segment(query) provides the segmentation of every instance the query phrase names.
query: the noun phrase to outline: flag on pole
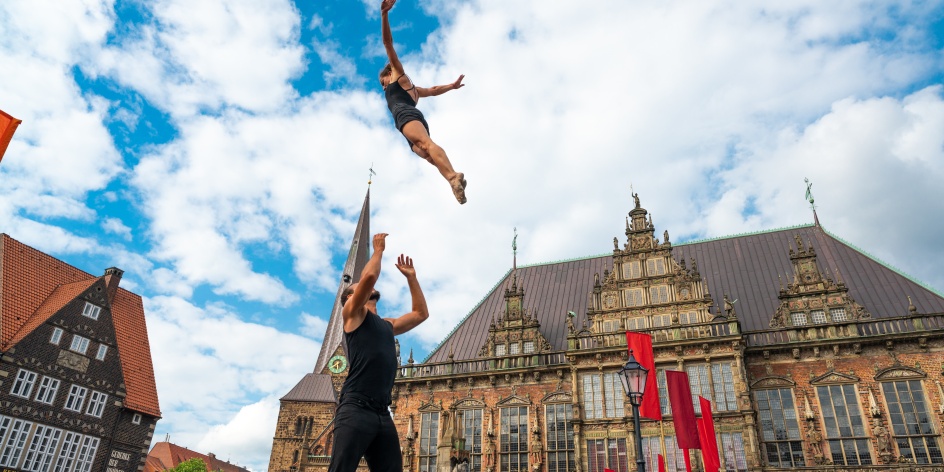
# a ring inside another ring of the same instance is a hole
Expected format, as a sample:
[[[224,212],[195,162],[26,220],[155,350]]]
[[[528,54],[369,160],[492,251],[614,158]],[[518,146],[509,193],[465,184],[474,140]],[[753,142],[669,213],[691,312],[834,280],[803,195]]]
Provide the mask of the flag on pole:
[[[685,466],[686,468],[686,472],[692,472],[691,460],[690,455],[690,451],[687,449],[683,449],[682,451],[684,459]]]
[[[700,449],[696,421],[688,376],[685,372],[667,370],[665,373],[672,414],[673,423],[679,448],[684,450],[691,449]]]
[[[0,110],[0,161],[2,161],[3,156],[12,138],[14,133],[21,121]]]
[[[699,396],[699,400],[702,414],[702,418],[697,420],[697,424],[700,441],[702,448],[702,454],[705,467],[705,472],[718,472],[720,468],[720,460],[711,407],[709,400]]]
[[[656,373],[654,363],[654,358],[651,335],[644,333],[639,333],[627,331],[626,334],[628,350],[631,350],[636,359],[644,368],[648,369],[647,381],[641,404],[639,409],[640,417],[658,421],[662,420]]]
[[[666,472],[666,465],[664,457],[661,453],[658,456],[658,472]]]
[[[604,468],[604,472],[616,472],[613,470],[608,468]]]

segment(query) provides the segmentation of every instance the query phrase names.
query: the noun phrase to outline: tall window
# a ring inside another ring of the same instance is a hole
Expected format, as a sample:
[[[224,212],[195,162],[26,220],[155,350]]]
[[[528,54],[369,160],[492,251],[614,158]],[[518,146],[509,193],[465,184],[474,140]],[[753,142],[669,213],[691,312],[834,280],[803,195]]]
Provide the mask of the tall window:
[[[75,472],[90,472],[91,468],[99,443],[99,439],[89,436],[85,436],[83,439],[76,462]]]
[[[499,465],[502,472],[528,471],[528,407],[509,407],[501,408],[500,419],[500,447],[499,452],[500,460]]]
[[[621,438],[611,439],[593,439],[587,440],[587,445],[589,472],[604,472],[604,469],[608,468],[618,472],[628,472],[628,463],[626,451],[626,438]]]
[[[45,376],[41,380],[35,398],[36,401],[47,404],[52,404],[55,398],[60,382],[60,380]]]
[[[42,472],[48,471],[52,461],[53,456],[63,431],[59,429],[43,425],[37,425],[29,446],[26,455],[22,468],[27,471]]]
[[[724,465],[725,472],[748,472],[747,466],[742,433],[736,432],[734,433],[721,433],[721,443],[718,445],[723,449]]]
[[[642,453],[646,463],[646,472],[658,472],[658,455],[662,454],[661,437],[655,436],[657,437],[642,437]]]
[[[623,400],[624,393],[617,372],[600,374],[586,374],[582,375],[585,413],[587,419],[610,418],[620,418],[626,415]]]
[[[639,331],[647,329],[647,317],[635,317],[633,318],[627,318],[625,322],[626,326],[626,330],[633,331]]]
[[[77,412],[81,412],[84,401],[88,390],[85,388],[75,384],[70,387],[70,392],[64,407],[65,409]]]
[[[89,402],[86,410],[86,414],[96,417],[101,417],[108,398],[107,394],[93,390],[91,393]]]
[[[439,412],[423,412],[421,418],[419,460],[419,468],[420,472],[436,472],[436,466],[438,439],[438,430]]]
[[[641,306],[645,304],[644,297],[643,298],[644,293],[642,288],[634,288],[632,289],[626,289],[622,292],[624,292],[625,300],[625,305],[628,307]]]
[[[671,415],[671,408],[668,396],[666,376],[665,374],[666,368],[657,368],[656,371],[657,388],[659,393],[660,409],[662,415]]]
[[[802,448],[802,440],[791,390],[783,387],[783,389],[759,390],[755,391],[754,395],[758,410],[760,424],[761,436],[768,464],[775,467],[789,468],[806,466]]]
[[[623,269],[623,279],[635,279],[641,277],[641,265],[640,261],[632,261],[628,262],[624,262],[622,265]]]
[[[74,335],[70,346],[70,350],[77,352],[84,355],[86,352],[89,345],[89,339],[82,337],[83,336]]]
[[[711,365],[711,373],[714,398],[713,406],[716,411],[733,411],[737,410],[736,397],[733,387],[734,383],[733,379],[732,362],[713,362]]]
[[[710,364],[700,364],[686,365],[686,371],[688,375],[692,394],[693,405],[696,414],[702,414],[698,396],[702,396],[711,401],[714,411],[733,411],[737,409],[736,399],[733,387],[732,363],[728,362],[714,362]]]
[[[665,451],[664,455],[666,464],[666,472],[685,472],[686,470],[684,460],[685,451],[680,449],[679,449],[676,437],[674,436],[665,436]]]
[[[944,462],[937,437],[934,431],[920,380],[905,380],[892,382],[883,382],[882,387],[888,407],[892,430],[901,457],[910,459],[919,464],[939,464]]]
[[[647,275],[652,276],[665,275],[665,264],[664,258],[658,257],[660,258],[651,258],[646,261],[647,265]]]
[[[29,398],[38,375],[34,372],[23,369],[19,369],[17,375],[10,393],[13,395],[25,398]]]
[[[854,385],[853,384],[822,386],[817,387],[817,393],[821,406],[827,441],[833,463],[841,465],[868,465],[872,463],[869,447],[869,439],[866,434]]]
[[[17,419],[13,419],[9,435],[3,446],[2,454],[0,454],[0,465],[10,467],[15,467],[19,461],[28,434],[33,423]]]
[[[101,309],[99,306],[86,302],[83,311],[83,315],[94,320],[98,319]]]
[[[572,408],[566,404],[550,404],[545,407],[546,416],[545,420],[547,447],[547,472],[569,472],[575,469],[573,418]]]
[[[62,447],[56,460],[53,472],[64,472],[72,470],[75,460],[77,456],[79,447],[82,441],[82,435],[74,432],[66,431],[63,440]]]
[[[469,465],[469,472],[473,471],[477,472],[482,470],[482,409],[473,409],[471,410],[458,410],[457,412],[460,429],[461,437],[465,439],[465,450],[469,451],[470,460]]]

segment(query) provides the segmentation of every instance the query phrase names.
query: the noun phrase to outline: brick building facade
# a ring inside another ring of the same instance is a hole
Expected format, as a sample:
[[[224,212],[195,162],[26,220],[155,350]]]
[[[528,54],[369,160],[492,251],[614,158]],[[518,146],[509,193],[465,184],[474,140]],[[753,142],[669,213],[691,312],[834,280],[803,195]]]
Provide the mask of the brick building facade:
[[[451,471],[453,461],[468,461],[470,471],[602,472],[605,467],[622,472],[636,469],[631,411],[615,372],[627,359],[625,330],[648,332],[653,338],[657,382],[664,420],[642,420],[643,454],[651,471],[657,454],[665,455],[669,472],[685,470],[675,439],[665,384],[665,370],[687,371],[693,392],[711,400],[723,471],[846,470],[944,471],[941,445],[944,428],[944,389],[940,384],[944,362],[944,297],[877,261],[815,224],[675,245],[664,230],[660,237],[636,195],[626,219],[625,240],[615,238],[609,254],[559,262],[513,268],[422,363],[409,358],[397,374],[392,410],[400,434],[405,471]],[[699,452],[694,452],[694,469],[704,470]],[[298,463],[293,470],[324,470]]]
[[[119,287],[123,271],[109,267],[103,276],[93,276],[4,235],[0,235],[0,377],[0,469],[6,471],[136,471],[142,469],[155,426],[160,414],[141,297]]]

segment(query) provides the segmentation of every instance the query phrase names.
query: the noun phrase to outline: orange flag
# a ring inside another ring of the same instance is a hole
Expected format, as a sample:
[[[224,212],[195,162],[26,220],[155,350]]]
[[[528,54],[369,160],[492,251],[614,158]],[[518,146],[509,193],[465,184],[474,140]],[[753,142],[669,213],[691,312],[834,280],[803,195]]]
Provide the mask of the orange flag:
[[[21,122],[21,120],[14,118],[0,109],[0,161],[2,161],[3,156],[10,142],[17,127]]]

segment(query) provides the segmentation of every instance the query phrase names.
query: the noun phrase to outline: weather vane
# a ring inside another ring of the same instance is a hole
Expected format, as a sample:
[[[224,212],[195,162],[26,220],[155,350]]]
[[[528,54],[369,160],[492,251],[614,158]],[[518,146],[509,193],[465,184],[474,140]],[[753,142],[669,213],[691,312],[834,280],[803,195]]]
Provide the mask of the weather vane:
[[[812,209],[815,211],[814,199],[812,193],[811,189],[812,185],[808,178],[804,178],[804,180],[807,186],[806,189],[806,198],[810,204]]]
[[[372,177],[378,174],[373,170],[373,163],[372,163],[369,169],[369,174],[368,183],[369,187],[372,183]]]

